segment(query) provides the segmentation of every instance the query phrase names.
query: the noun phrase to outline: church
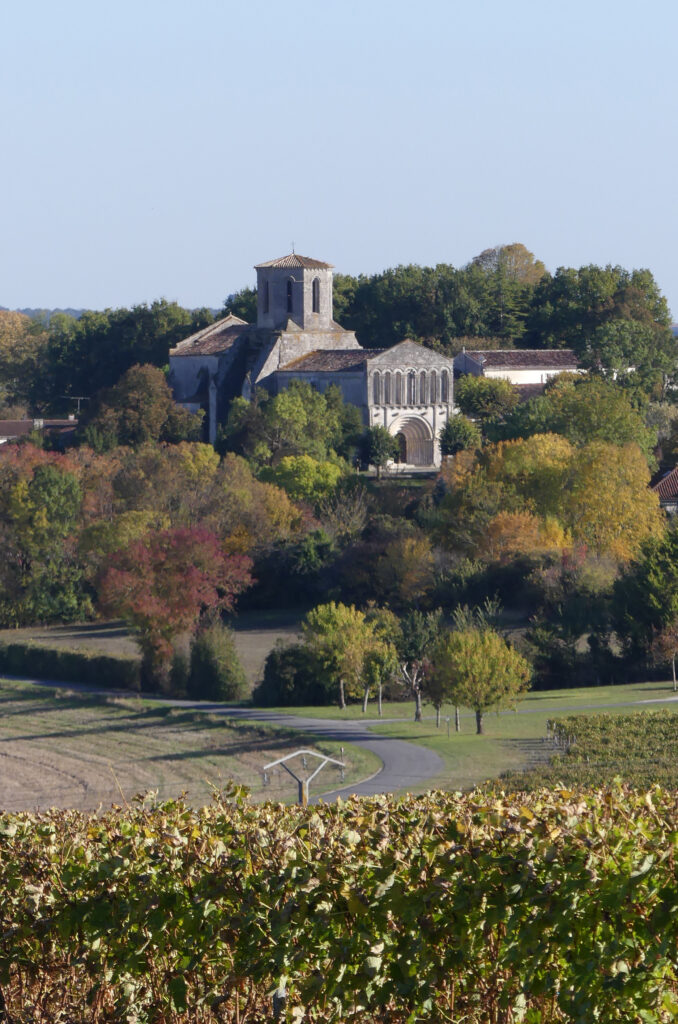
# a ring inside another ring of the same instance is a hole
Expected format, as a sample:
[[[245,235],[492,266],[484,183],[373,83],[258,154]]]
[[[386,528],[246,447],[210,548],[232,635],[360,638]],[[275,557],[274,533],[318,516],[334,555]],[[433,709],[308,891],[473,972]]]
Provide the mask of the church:
[[[402,465],[422,468],[439,466],[441,458],[438,441],[439,432],[453,414],[454,361],[408,339],[388,349],[363,349],[354,333],[343,329],[333,318],[333,265],[294,253],[257,265],[257,322],[251,325],[231,314],[181,342],[170,352],[170,382],[177,402],[192,412],[205,409],[209,442],[215,443],[218,424],[226,419],[230,402],[239,395],[249,399],[257,386],[274,395],[294,380],[305,380],[321,392],[331,384],[339,386],[345,401],[360,408],[365,426],[383,426],[398,440]]]

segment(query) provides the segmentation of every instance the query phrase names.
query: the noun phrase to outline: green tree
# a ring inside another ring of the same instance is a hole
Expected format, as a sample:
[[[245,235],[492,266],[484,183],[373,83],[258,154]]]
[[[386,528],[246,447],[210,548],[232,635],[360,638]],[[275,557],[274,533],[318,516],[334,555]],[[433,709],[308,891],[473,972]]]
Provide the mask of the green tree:
[[[432,653],[431,675],[436,689],[444,692],[448,700],[461,706],[470,707],[475,713],[477,734],[483,734],[483,717],[488,710],[513,707],[517,699],[527,691],[531,675],[531,668],[528,662],[498,634],[489,628],[473,628],[449,633],[440,639]]]
[[[613,625],[629,654],[636,657],[649,650],[655,635],[678,619],[678,524],[672,523],[662,536],[650,538],[642,547],[638,554],[615,583],[613,589]]]
[[[377,468],[377,477],[380,478],[383,467],[392,459],[397,458],[399,449],[397,439],[383,426],[374,426],[367,429],[364,436],[363,450],[365,461]]]
[[[302,630],[306,644],[317,655],[321,662],[334,679],[338,689],[340,709],[346,708],[346,697],[356,697],[360,691],[367,652],[374,649],[376,640],[374,629],[364,613],[352,606],[331,602],[312,609],[307,615],[302,626]]]
[[[475,450],[480,448],[482,444],[482,433],[476,424],[465,415],[457,415],[450,418],[439,433],[440,450],[443,456],[453,456],[463,450]]]
[[[304,501],[314,505],[331,496],[335,491],[345,471],[342,466],[331,462],[320,462],[306,454],[296,456],[284,456],[276,466],[263,468],[259,474],[259,478],[283,488],[293,501]]]
[[[233,633],[220,622],[216,622],[199,631],[191,644],[189,673],[187,689],[188,696],[200,700],[231,701],[243,699],[248,693],[249,688],[247,678],[238,657]]]
[[[404,684],[415,701],[414,722],[422,721],[422,701],[425,689],[427,674],[430,668],[432,651],[440,635],[442,619],[442,608],[425,613],[416,610],[411,612],[401,620],[401,634],[398,644],[398,653],[401,676]]]
[[[517,404],[519,400],[518,392],[509,381],[502,378],[492,378],[480,376],[464,375],[455,383],[455,400],[464,415],[483,420],[502,418],[509,413]]]

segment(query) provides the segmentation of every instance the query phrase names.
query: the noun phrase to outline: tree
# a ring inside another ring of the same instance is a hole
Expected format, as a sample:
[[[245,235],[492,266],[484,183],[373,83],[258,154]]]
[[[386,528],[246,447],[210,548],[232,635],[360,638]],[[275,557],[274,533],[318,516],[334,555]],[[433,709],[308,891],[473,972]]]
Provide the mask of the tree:
[[[333,494],[345,472],[344,467],[333,462],[325,461],[321,462],[306,455],[284,456],[278,464],[272,467],[264,467],[259,474],[260,479],[275,484],[285,490],[293,501],[303,501],[316,505]]]
[[[674,692],[678,691],[678,681],[676,673],[676,659],[678,655],[678,619],[674,619],[655,634],[651,647],[651,651],[654,661],[661,663],[671,661]]]
[[[398,457],[399,450],[397,439],[383,426],[374,426],[367,429],[364,436],[363,448],[365,461],[377,468],[377,477],[380,478],[382,469],[389,461]]]
[[[366,709],[370,686],[384,679],[393,661],[383,619],[373,615],[369,618],[361,611],[352,606],[331,602],[317,607],[308,613],[302,627],[305,642],[315,654],[338,685],[340,709],[346,708],[346,697],[357,697],[363,682],[363,710]]]
[[[248,692],[248,681],[237,654],[233,633],[220,622],[214,622],[198,632],[191,645],[187,695],[198,700],[231,701],[244,698]]]
[[[305,643],[316,653],[327,670],[332,674],[338,687],[339,707],[345,709],[347,697],[356,696],[359,691],[364,659],[374,633],[366,621],[365,614],[354,607],[334,602],[330,602],[313,608],[307,615],[302,626]]]
[[[613,622],[615,630],[629,652],[635,656],[649,649],[656,634],[678,619],[678,524],[673,523],[662,535],[648,538],[634,559],[615,583],[613,590]]]
[[[375,572],[380,592],[384,594],[385,599],[393,602],[396,607],[405,608],[418,604],[432,587],[434,580],[434,558],[430,540],[424,533],[400,536],[388,543],[382,556],[376,561]]]
[[[431,675],[437,688],[445,692],[448,699],[457,704],[471,708],[475,713],[477,734],[483,734],[483,716],[488,710],[514,706],[516,699],[527,691],[531,675],[531,668],[528,662],[497,633],[490,629],[471,628],[449,633],[440,639],[432,653]]]
[[[439,433],[440,450],[443,456],[453,456],[462,450],[475,450],[480,448],[482,443],[482,433],[476,424],[466,416],[460,414],[450,418]]]
[[[422,721],[422,703],[427,673],[430,667],[430,656],[441,630],[442,608],[426,613],[414,611],[403,617],[401,621],[401,637],[398,647],[400,669],[403,681],[415,701],[414,722]]]
[[[160,369],[147,364],[134,366],[125,372],[115,386],[103,395],[84,431],[84,436],[96,448],[105,450],[118,444],[136,446],[152,441],[169,440],[176,442],[182,440],[199,440],[202,428],[202,414],[194,415],[176,406],[164,374]]]
[[[628,444],[622,447],[597,441],[576,450],[571,463],[559,517],[562,524],[570,529],[575,540],[584,544],[595,554],[610,554],[621,561],[627,561],[636,556],[643,542],[652,537],[661,537],[665,528],[665,518],[656,493],[649,488],[650,476],[645,458],[636,444]]]
[[[508,380],[501,378],[494,378],[479,376],[465,375],[458,380],[455,386],[455,399],[462,413],[468,416],[484,420],[500,418],[509,413],[517,404],[519,400],[518,392]]]
[[[98,590],[100,608],[106,614],[123,618],[134,630],[143,655],[145,668],[152,682],[163,685],[166,681],[174,640],[180,633],[195,632],[199,621],[206,613],[232,609],[237,596],[251,584],[251,560],[245,556],[225,554],[216,536],[203,528],[176,528],[152,534],[113,554],[99,579]]]

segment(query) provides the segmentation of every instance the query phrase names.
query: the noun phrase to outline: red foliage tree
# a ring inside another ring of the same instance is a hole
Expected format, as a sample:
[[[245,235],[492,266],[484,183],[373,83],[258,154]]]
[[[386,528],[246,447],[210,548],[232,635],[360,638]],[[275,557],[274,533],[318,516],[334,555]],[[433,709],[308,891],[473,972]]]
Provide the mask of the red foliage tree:
[[[177,528],[160,532],[133,543],[112,555],[100,577],[98,586],[99,606],[103,613],[122,618],[135,630],[147,670],[154,682],[162,682],[170,663],[173,651],[172,641],[181,633],[196,631],[201,616],[207,613],[232,609],[237,596],[252,583],[251,571],[252,561],[246,556],[225,554],[215,534],[203,528]]]

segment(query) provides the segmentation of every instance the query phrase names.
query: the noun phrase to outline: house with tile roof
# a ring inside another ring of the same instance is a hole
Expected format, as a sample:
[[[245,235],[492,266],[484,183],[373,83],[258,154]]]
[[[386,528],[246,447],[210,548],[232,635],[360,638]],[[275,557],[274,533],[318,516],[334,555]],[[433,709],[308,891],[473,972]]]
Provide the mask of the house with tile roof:
[[[469,351],[465,349],[454,359],[455,373],[507,379],[519,390],[524,398],[532,397],[542,392],[547,381],[554,376],[565,372],[576,373],[583,372],[573,351],[569,349],[543,350],[537,349],[517,349]]]
[[[253,325],[231,315],[184,340],[170,351],[170,381],[176,401],[191,411],[206,410],[209,441],[215,442],[218,424],[225,420],[230,402],[238,395],[249,398],[257,386],[274,394],[294,380],[305,380],[320,391],[335,383],[346,401],[360,408],[365,426],[382,425],[398,438],[402,464],[417,467],[432,467],[440,464],[439,432],[453,413],[453,360],[408,340],[386,350],[363,349],[354,333],[346,330],[333,320],[332,265],[294,253],[257,265],[257,321]]]
[[[651,489],[657,494],[661,506],[667,513],[672,515],[678,513],[678,466],[665,473],[659,481],[653,485]]]

